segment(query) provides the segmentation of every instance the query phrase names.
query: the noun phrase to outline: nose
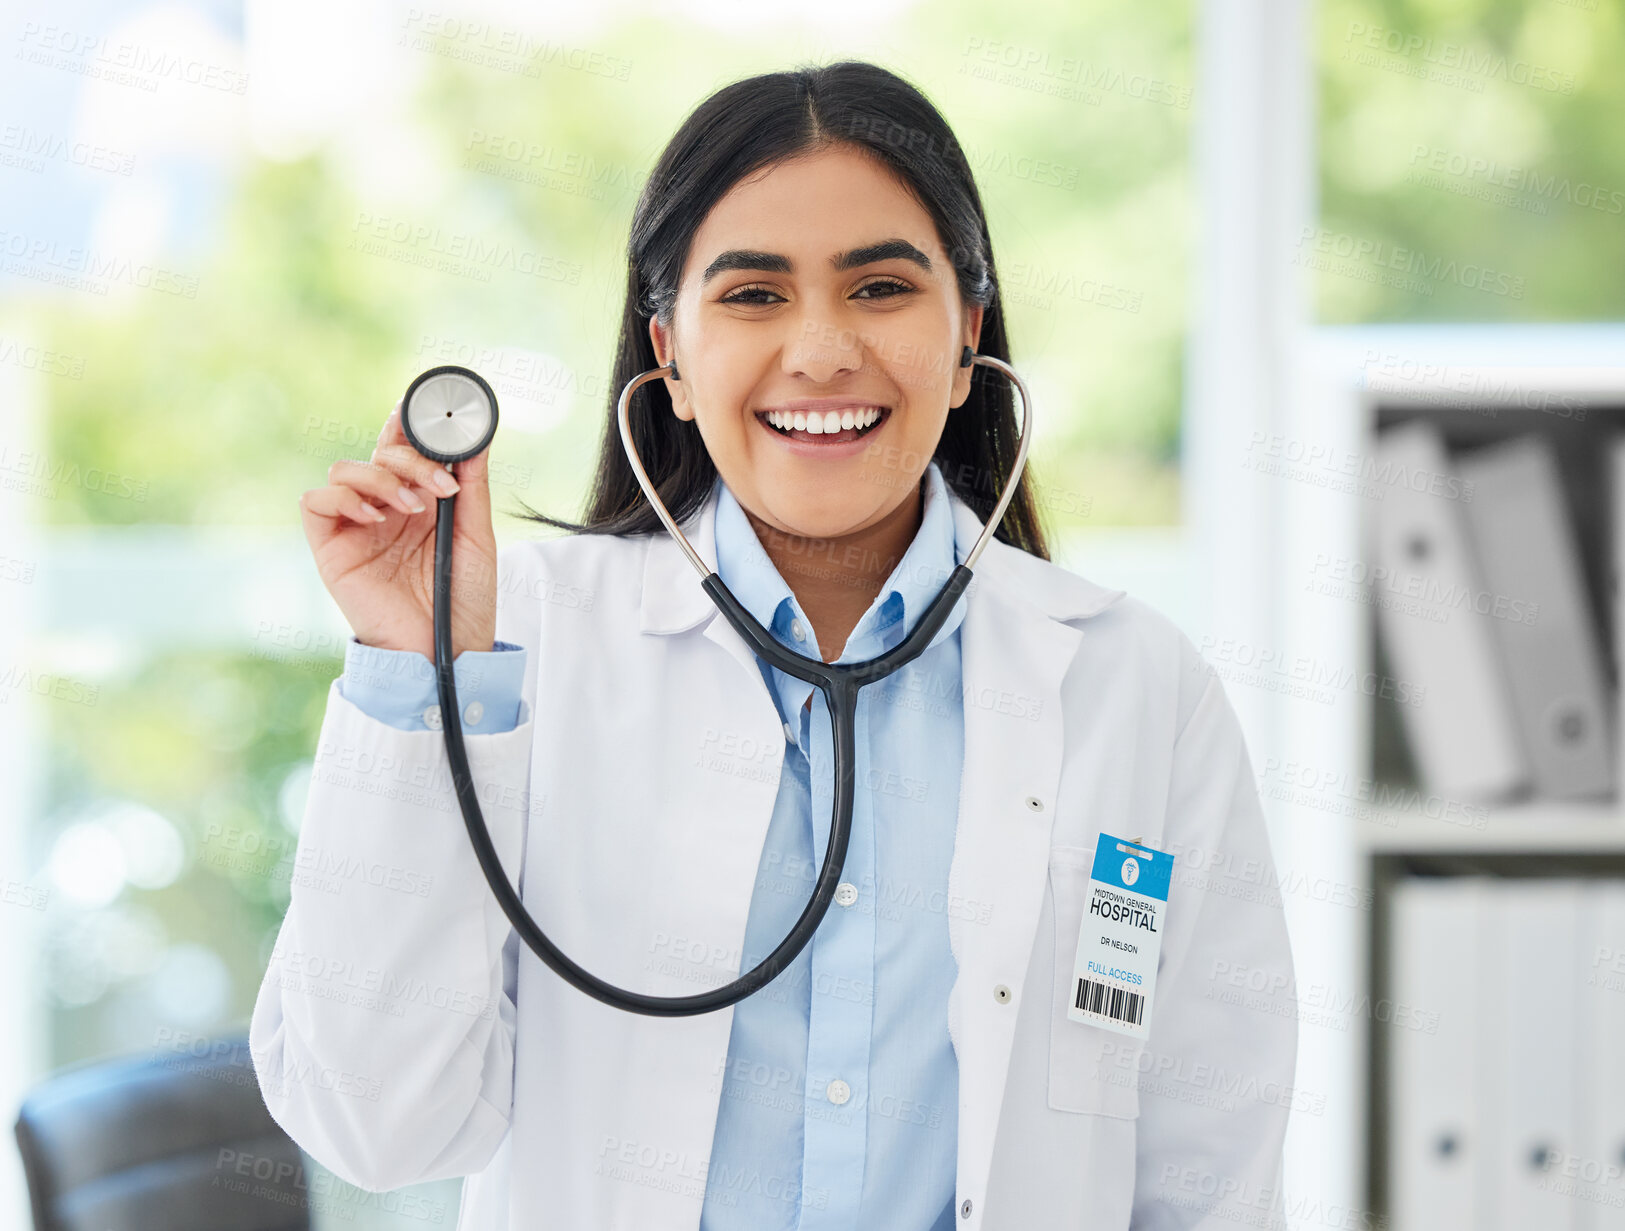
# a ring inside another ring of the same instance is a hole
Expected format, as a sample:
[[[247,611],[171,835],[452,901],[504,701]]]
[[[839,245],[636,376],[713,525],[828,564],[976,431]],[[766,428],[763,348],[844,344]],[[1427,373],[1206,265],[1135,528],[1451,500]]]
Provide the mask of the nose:
[[[843,325],[829,316],[803,312],[799,321],[790,322],[792,333],[783,349],[782,367],[785,374],[804,377],[815,383],[828,383],[844,373],[860,370],[864,363],[865,339],[856,329]]]

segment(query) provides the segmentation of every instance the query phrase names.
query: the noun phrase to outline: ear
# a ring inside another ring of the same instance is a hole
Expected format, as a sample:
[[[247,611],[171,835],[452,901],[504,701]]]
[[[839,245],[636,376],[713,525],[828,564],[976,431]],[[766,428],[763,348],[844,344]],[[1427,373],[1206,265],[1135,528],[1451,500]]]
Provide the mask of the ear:
[[[975,365],[959,368],[956,361],[961,347],[968,344],[973,351],[977,349],[984,313],[983,305],[974,305],[965,311],[961,345],[954,351],[955,365],[949,404],[951,409],[961,407],[968,397]]]
[[[689,402],[687,382],[682,380],[674,380],[668,375],[664,381],[675,414],[680,419],[693,420],[694,412]],[[659,365],[663,367],[672,361],[673,351],[669,332],[660,325],[656,316],[651,314],[648,326],[651,340]]]

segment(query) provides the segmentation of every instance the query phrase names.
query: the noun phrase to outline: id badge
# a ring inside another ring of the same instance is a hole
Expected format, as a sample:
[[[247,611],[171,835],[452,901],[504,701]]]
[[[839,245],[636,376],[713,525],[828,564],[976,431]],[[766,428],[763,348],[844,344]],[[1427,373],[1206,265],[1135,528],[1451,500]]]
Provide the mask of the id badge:
[[[1174,855],[1103,833],[1099,836],[1077,948],[1068,1016],[1071,1020],[1094,1025],[1143,1041],[1148,1035]]]

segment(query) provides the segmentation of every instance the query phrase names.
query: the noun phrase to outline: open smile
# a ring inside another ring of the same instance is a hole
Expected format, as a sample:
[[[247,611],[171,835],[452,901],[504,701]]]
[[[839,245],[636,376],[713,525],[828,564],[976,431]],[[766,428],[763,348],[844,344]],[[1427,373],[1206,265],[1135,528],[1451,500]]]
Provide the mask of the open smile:
[[[851,446],[877,431],[889,418],[892,408],[866,404],[855,404],[841,408],[821,411],[757,411],[754,416],[763,427],[796,451],[829,455],[832,449],[838,456],[852,450],[841,446]]]

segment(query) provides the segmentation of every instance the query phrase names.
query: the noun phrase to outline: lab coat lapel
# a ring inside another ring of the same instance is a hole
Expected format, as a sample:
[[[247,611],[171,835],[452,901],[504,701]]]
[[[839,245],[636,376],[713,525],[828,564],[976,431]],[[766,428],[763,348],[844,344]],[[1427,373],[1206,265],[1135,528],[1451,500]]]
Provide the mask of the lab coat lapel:
[[[640,631],[661,634],[683,632],[705,620],[704,637],[724,647],[760,686],[756,689],[777,727],[777,711],[760,675],[753,650],[721,614],[704,591],[698,574],[671,536],[663,531],[652,538],[645,564],[640,610]],[[718,492],[714,483],[707,499],[679,526],[711,572],[716,572],[715,526]]]
[[[1021,997],[1050,995],[1049,986],[1023,987],[1044,896],[1065,740],[1060,685],[1085,633],[1056,620],[1011,585],[1005,552],[1018,550],[993,541],[979,559],[976,574],[982,584],[973,592],[961,629],[965,751],[955,843],[949,878],[949,934],[959,971],[948,1001],[948,1029],[959,1059],[958,1191],[985,1194]],[[1011,994],[1001,1001],[995,993],[1002,984]]]
[[[751,649],[709,599],[693,566],[669,534],[662,530],[648,541],[638,622],[642,634],[686,634],[703,622],[703,637],[726,651],[736,667],[680,637],[669,637],[667,683],[660,705],[661,736],[704,747],[699,763],[685,755],[669,771],[693,776],[686,798],[704,798],[707,806],[687,816],[683,851],[691,852],[694,864],[676,873],[706,887],[684,904],[691,935],[705,940],[715,952],[734,955],[726,971],[720,965],[708,973],[733,979],[743,972],[746,927],[762,853],[774,809],[784,752],[784,735],[777,711]],[[658,1121],[644,1126],[646,1138],[670,1143],[679,1158],[710,1158],[733,1016],[733,1007],[687,1019],[686,1045],[678,1053],[670,1020],[645,1017],[647,1046],[670,1057],[659,1104],[649,1110]],[[715,527],[716,487],[709,498],[681,527],[710,570],[716,571]],[[699,1206],[684,1206],[686,1231],[698,1226]],[[690,994],[697,986],[673,984],[664,995]]]
[[[948,1028],[959,1061],[958,1192],[986,1194],[1018,1015],[1024,996],[1038,997],[1047,1008],[1051,987],[1025,985],[1048,879],[1051,841],[1067,737],[1061,686],[1088,631],[1071,623],[1104,611],[1124,595],[994,538],[977,560],[960,634],[965,745],[954,852],[949,875],[949,934],[959,971],[948,1001]],[[956,493],[951,493],[958,544],[969,546],[985,524]]]

